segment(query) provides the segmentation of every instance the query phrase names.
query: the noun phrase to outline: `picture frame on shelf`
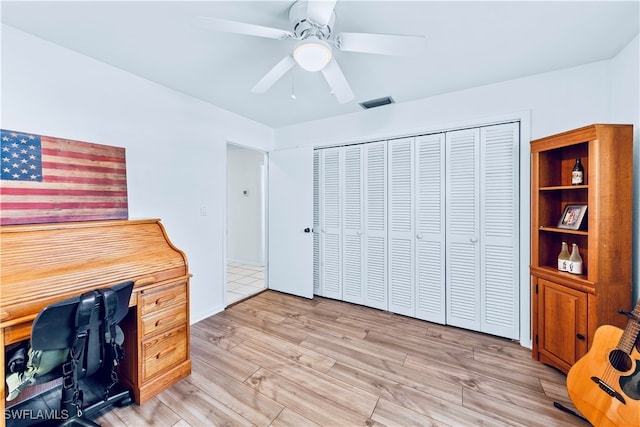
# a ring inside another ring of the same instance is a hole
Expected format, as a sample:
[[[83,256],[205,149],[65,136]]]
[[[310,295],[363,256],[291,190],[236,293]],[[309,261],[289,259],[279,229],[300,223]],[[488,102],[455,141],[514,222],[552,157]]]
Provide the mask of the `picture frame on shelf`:
[[[579,230],[583,224],[586,215],[587,209],[587,205],[575,204],[569,204],[565,206],[562,216],[559,221],[557,226],[558,228],[574,230]]]

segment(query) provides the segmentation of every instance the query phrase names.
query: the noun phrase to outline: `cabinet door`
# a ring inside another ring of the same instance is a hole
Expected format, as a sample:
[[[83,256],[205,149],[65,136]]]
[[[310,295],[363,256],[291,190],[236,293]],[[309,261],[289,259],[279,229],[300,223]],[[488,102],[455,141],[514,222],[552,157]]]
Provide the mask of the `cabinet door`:
[[[446,175],[447,201],[446,206],[447,215],[446,250],[447,263],[446,268],[447,324],[479,331],[481,327],[480,314],[480,288],[479,284],[480,262],[479,227],[480,229],[479,200],[479,129],[469,129],[446,133],[447,168]]]
[[[364,215],[365,219],[364,242],[365,257],[363,261],[364,265],[363,279],[364,287],[364,305],[384,310],[388,310],[387,285],[387,172],[386,141],[364,144],[364,167],[365,171],[364,184]]]
[[[444,133],[415,137],[415,203],[416,207],[415,224],[416,234],[415,239],[415,273],[416,317],[430,321],[441,323],[445,323],[445,229],[444,225],[445,214],[445,158]]]
[[[342,246],[344,263],[343,268],[342,293],[344,301],[360,304],[363,304],[363,284],[362,275],[363,253],[363,195],[362,144],[343,148],[344,163],[343,186],[343,215]]]
[[[538,336],[533,338],[538,339],[538,347],[542,362],[546,360],[565,368],[565,372],[581,357],[586,353],[588,348],[587,333],[587,294],[543,279],[538,279]]]
[[[413,138],[405,138],[388,141],[389,165],[389,311],[409,316],[415,316],[415,295],[413,283],[414,265],[414,236],[413,213],[414,208],[413,157]]]
[[[519,123],[511,123],[480,128],[480,204],[481,208],[480,237],[481,271],[480,278],[481,298],[481,331],[513,339],[519,339],[519,250],[518,225],[519,216],[518,165]]]
[[[322,151],[320,172],[321,187],[320,196],[320,259],[321,295],[332,298],[342,299],[342,256],[341,233],[341,213],[342,209],[341,192],[341,153],[340,148],[331,148]]]

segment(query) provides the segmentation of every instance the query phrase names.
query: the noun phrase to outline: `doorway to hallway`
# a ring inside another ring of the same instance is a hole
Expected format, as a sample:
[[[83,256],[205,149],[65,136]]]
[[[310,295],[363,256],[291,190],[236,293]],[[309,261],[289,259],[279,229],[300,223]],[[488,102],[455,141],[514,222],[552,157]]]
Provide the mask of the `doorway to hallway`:
[[[227,237],[227,259],[225,293],[226,306],[266,289],[264,276],[265,256],[265,174],[265,153],[232,144],[227,144],[227,225],[226,229]]]

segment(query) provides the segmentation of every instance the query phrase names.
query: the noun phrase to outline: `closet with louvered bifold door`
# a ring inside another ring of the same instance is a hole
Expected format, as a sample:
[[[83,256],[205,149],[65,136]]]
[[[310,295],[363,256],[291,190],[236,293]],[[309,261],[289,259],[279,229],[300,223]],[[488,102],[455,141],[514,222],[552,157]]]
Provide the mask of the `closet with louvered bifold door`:
[[[316,150],[314,160],[314,254],[315,258],[314,289],[317,295],[339,299],[425,320],[452,325],[515,339],[519,337],[518,155],[519,143],[519,123],[502,124]]]
[[[343,148],[329,148],[318,152],[318,170],[313,172],[318,174],[319,185],[318,190],[318,206],[319,210],[318,219],[319,224],[318,229],[319,271],[318,275],[319,281],[318,287],[320,295],[336,299],[343,299],[343,247],[342,240],[343,224],[342,188],[344,181]]]
[[[439,133],[430,135],[392,140],[388,141],[389,165],[389,272],[388,287],[389,301],[388,310],[400,314],[440,323],[445,323],[445,218],[444,214],[445,180],[445,134]]]
[[[519,123],[510,123],[473,129],[460,130],[446,133],[446,189],[447,193],[446,214],[446,323],[513,339],[519,338],[519,216],[518,167]]]

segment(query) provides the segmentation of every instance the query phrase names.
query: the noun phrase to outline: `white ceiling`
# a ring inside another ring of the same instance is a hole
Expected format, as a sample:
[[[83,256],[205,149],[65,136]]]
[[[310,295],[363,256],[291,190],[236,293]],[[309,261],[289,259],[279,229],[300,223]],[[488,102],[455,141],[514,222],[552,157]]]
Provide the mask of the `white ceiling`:
[[[612,58],[639,33],[640,1],[550,1],[546,2],[502,1],[371,1],[337,0],[335,31],[424,35],[427,41],[425,51],[413,58],[342,52],[333,52],[355,94],[355,100],[343,105],[337,103],[320,73],[311,73],[295,68],[263,95],[249,92],[255,83],[284,56],[291,52],[295,40],[276,40],[233,34],[218,33],[198,26],[193,19],[199,16],[216,17],[289,30],[288,10],[293,1],[134,1],[123,2],[67,1],[1,1],[2,22],[137,75],[275,128],[297,123],[361,110],[360,102],[385,96],[401,102]],[[292,82],[297,100],[291,99]]]

